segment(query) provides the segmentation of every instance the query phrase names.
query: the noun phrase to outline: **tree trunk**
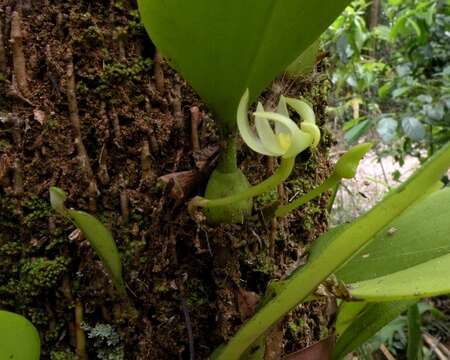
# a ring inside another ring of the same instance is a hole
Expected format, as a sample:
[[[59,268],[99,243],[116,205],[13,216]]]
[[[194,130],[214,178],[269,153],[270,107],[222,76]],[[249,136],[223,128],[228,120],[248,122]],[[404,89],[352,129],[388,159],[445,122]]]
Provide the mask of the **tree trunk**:
[[[317,151],[303,153],[289,182],[278,190],[257,199],[253,217],[241,225],[208,226],[203,219],[193,219],[186,210],[186,200],[204,190],[205,182],[218,157],[218,140],[211,114],[180,76],[170,69],[148,39],[139,21],[135,3],[128,0],[104,1],[21,1],[3,0],[0,4],[0,143],[0,307],[23,314],[37,326],[41,334],[43,359],[64,360],[76,354],[78,359],[206,359],[215,347],[227,340],[254,311],[270,280],[282,278],[305,260],[306,247],[327,227],[326,196],[312,202],[284,219],[266,222],[260,210],[278,197],[282,201],[294,198],[321,182],[330,173],[326,155],[331,140],[328,134]],[[48,190],[51,185],[62,187],[69,195],[67,206],[91,212],[110,228],[121,252],[129,300],[122,300],[114,289],[100,261],[74,226],[56,215],[50,208]],[[329,321],[325,303],[313,303],[293,311],[275,331],[278,337],[272,337],[267,358],[274,359],[312,343],[326,335]],[[264,97],[266,102],[274,102],[280,93],[304,96],[314,104],[320,126],[324,123],[326,82],[317,74],[307,79],[293,80],[278,79]],[[265,160],[241,145],[239,155],[240,165],[253,184],[267,177],[277,165],[275,160]]]

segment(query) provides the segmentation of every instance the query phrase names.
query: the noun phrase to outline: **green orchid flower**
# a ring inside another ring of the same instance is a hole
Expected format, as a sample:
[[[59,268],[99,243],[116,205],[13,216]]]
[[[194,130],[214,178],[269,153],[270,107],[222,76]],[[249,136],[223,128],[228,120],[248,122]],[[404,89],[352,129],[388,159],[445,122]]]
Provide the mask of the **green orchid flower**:
[[[240,101],[237,113],[237,123],[240,134],[246,144],[254,151],[264,155],[270,156],[281,157],[285,159],[293,158],[309,147],[315,148],[318,144],[320,140],[320,131],[315,122],[315,115],[311,106],[302,100],[290,98],[280,97],[278,107],[276,112],[266,112],[262,104],[258,103],[256,111],[254,114],[256,133],[252,130],[247,114],[248,113],[249,92],[247,89]],[[287,105],[291,106],[300,116],[302,120],[300,127],[289,116]],[[271,120],[275,124],[272,128]]]
[[[272,176],[260,183],[234,195],[218,198],[205,198],[197,196],[188,203],[191,212],[195,207],[214,208],[224,207],[237,202],[252,198],[275,188],[289,177],[295,164],[295,157],[309,147],[314,148],[320,143],[321,134],[315,120],[315,115],[311,106],[303,100],[288,98],[281,96],[278,105],[276,112],[266,112],[260,102],[254,112],[256,133],[252,128],[248,116],[249,94],[248,89],[242,97],[237,112],[237,123],[240,134],[246,144],[253,150],[263,155],[281,157],[280,165]],[[338,160],[335,169],[327,179],[315,189],[288,204],[279,207],[266,212],[267,216],[282,217],[328,190],[336,188],[343,178],[352,178],[355,174],[360,161],[373,145],[368,143],[358,145],[352,148]],[[300,126],[289,117],[288,105],[300,116],[301,120]]]
[[[272,176],[260,183],[234,195],[218,198],[205,198],[197,196],[189,202],[189,207],[191,211],[196,207],[215,208],[224,207],[259,195],[275,188],[289,177],[295,164],[295,157],[309,147],[315,148],[320,140],[320,131],[315,122],[315,116],[312,107],[304,101],[281,96],[276,112],[266,112],[260,102],[254,114],[256,133],[251,127],[248,117],[249,91],[245,90],[237,110],[237,123],[240,134],[246,144],[254,151],[267,156],[281,157],[281,164]],[[299,127],[290,117],[287,105],[300,115],[302,121]]]

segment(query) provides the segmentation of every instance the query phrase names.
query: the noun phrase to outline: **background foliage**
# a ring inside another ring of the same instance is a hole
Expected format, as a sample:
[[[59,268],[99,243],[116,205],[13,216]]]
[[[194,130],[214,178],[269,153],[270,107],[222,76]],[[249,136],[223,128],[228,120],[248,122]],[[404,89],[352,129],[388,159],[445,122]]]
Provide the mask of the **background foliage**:
[[[376,18],[370,18],[370,1],[358,0],[353,2],[327,32],[324,38],[326,48],[331,55],[331,78],[334,85],[333,102],[335,106],[331,108],[337,122],[343,126],[346,140],[351,144],[365,135],[378,138],[380,142],[389,146],[384,148],[383,153],[395,156],[398,162],[402,163],[405,155],[413,155],[421,159],[432,153],[450,138],[450,116],[448,112],[450,105],[450,66],[448,62],[450,51],[449,31],[450,17],[448,2],[441,0],[384,0],[380,1],[380,12]]]

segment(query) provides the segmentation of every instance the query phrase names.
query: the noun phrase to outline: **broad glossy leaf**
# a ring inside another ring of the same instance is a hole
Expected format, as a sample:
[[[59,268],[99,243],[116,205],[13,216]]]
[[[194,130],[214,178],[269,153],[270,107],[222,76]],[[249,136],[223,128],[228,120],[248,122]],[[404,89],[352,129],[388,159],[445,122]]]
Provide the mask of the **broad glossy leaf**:
[[[249,88],[252,100],[256,98],[264,87],[292,63],[303,51],[307,49],[344,9],[350,0],[257,0],[138,0],[142,20],[152,40],[176,70],[180,72],[199,94],[208,103],[219,119],[234,129],[236,108],[245,89]]]
[[[342,335],[338,339],[332,358],[334,360],[339,360],[352,351],[353,351],[364,343],[374,335],[387,324],[393,320],[399,315],[416,302],[413,301],[401,301],[397,302],[389,302],[368,304],[367,306],[359,315],[346,329]]]
[[[346,283],[352,283],[376,278],[397,272],[450,253],[450,207],[450,188],[434,192],[392,222],[376,235],[371,243],[360,251],[336,273],[337,277]]]
[[[39,360],[40,356],[40,340],[38,332],[34,326],[25,318],[17,314],[6,311],[0,310],[0,360]]]

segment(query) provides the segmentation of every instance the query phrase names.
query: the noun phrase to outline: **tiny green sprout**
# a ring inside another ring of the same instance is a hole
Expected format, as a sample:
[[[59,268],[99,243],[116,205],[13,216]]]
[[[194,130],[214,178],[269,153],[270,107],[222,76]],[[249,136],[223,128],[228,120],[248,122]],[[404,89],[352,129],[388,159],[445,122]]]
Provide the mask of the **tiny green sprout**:
[[[282,217],[323,193],[324,192],[335,187],[343,179],[348,179],[353,178],[356,174],[357,169],[360,162],[364,156],[372,147],[372,143],[363,143],[355,146],[347,151],[338,161],[332,174],[319,186],[308,193],[288,204],[280,207],[275,210],[275,217]]]
[[[49,193],[50,191],[50,202],[53,209],[59,214],[63,216],[67,216],[67,209],[65,208],[64,203],[67,197],[66,193],[61,189],[56,187],[51,187]]]
[[[205,198],[197,196],[189,202],[190,211],[196,207],[213,208],[222,207],[251,198],[271,190],[288,178],[292,171],[295,163],[295,157],[309,147],[316,147],[320,140],[320,131],[315,122],[315,116],[311,106],[302,100],[280,97],[277,112],[266,112],[260,102],[254,115],[256,134],[253,130],[248,119],[249,91],[247,89],[241,99],[237,112],[237,123],[240,134],[245,143],[254,151],[267,156],[281,157],[281,164],[272,176],[260,183],[234,195],[218,198]],[[302,120],[300,127],[289,116],[287,105],[291,106],[300,116]],[[274,128],[270,122],[274,122]]]
[[[350,179],[354,177],[356,173],[359,163],[367,152],[372,148],[372,144],[368,143],[364,143],[355,146],[349,150],[340,158],[336,164],[334,172],[340,179]]]
[[[120,255],[114,240],[109,230],[98,220],[93,216],[85,212],[71,209],[67,209],[64,205],[67,195],[62,189],[55,187],[50,187],[50,201],[53,208],[57,213],[69,219],[74,223],[76,227],[80,229],[102,261],[114,284],[122,295],[126,295],[125,284],[122,275],[122,268]]]

